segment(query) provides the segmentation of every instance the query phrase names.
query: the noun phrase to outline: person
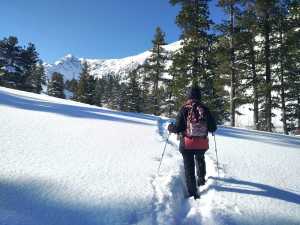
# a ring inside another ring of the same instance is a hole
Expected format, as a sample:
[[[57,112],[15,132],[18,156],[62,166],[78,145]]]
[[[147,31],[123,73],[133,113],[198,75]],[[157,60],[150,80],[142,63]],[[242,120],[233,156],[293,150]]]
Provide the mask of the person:
[[[201,89],[197,86],[193,86],[189,91],[187,101],[181,108],[177,115],[175,124],[169,124],[168,129],[169,133],[175,133],[180,134],[180,140],[179,149],[183,157],[186,184],[189,196],[187,197],[193,197],[197,200],[200,196],[198,192],[197,186],[204,185],[205,183],[206,167],[204,154],[208,149],[208,132],[214,133],[217,129],[216,123],[214,118],[209,110],[205,105],[201,103]],[[196,161],[197,181],[195,175],[195,163]]]

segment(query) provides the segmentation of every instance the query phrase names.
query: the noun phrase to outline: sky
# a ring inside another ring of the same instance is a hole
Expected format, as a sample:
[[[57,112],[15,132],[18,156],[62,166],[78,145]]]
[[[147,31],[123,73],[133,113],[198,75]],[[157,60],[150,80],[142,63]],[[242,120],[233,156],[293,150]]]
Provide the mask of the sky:
[[[151,48],[154,34],[156,26],[160,26],[166,34],[166,40],[169,44],[180,39],[180,31],[175,23],[175,19],[179,9],[169,4],[169,0],[55,0],[1,0],[0,29],[0,40],[11,35],[16,36],[19,40],[20,45],[25,46],[30,42],[34,43],[39,53],[42,60],[48,63],[52,63],[67,54],[71,54],[79,58],[120,58],[141,53]],[[216,0],[211,0],[210,7],[211,19],[215,22],[220,22],[224,16],[221,10],[216,5]]]

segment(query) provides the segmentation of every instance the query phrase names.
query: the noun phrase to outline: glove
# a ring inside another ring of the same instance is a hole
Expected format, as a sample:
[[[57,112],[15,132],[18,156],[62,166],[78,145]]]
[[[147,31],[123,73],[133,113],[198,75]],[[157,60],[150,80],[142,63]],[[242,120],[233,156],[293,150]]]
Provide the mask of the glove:
[[[171,123],[171,124],[168,125],[168,128],[167,128],[170,133],[175,133],[175,125]]]

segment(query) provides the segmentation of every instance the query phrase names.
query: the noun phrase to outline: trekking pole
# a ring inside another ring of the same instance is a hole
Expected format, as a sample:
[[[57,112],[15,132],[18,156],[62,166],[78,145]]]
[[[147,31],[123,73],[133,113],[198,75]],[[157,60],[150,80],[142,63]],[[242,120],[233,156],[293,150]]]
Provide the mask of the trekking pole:
[[[162,163],[163,158],[165,153],[166,147],[167,146],[170,134],[169,132],[165,143],[165,144],[163,152],[161,157],[159,166],[157,171],[157,175],[159,175],[160,168]]]
[[[215,135],[214,133],[212,134],[214,138],[215,147],[215,151],[216,155],[217,165],[218,177],[220,177],[219,170],[219,165],[218,158],[217,147]]]

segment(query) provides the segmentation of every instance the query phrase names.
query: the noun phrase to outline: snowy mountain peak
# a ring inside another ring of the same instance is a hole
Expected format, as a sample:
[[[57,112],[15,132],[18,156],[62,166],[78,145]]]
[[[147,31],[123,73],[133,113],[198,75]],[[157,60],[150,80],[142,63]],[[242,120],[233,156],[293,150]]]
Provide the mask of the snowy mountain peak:
[[[68,54],[63,58],[68,59],[76,58],[71,54]]]
[[[148,57],[149,57],[151,53],[149,50],[144,52],[136,55],[118,59],[98,59],[78,58],[71,54],[68,54],[57,61],[53,64],[44,63],[45,68],[47,77],[51,77],[53,72],[58,72],[64,75],[64,80],[78,79],[81,71],[83,62],[86,61],[90,67],[90,74],[96,77],[101,77],[113,73],[123,75],[134,69],[139,65],[143,64]],[[170,52],[173,52],[177,50],[181,47],[181,41],[178,41],[165,46],[165,49]]]
[[[67,55],[63,57],[59,60],[54,63],[54,65],[57,65],[65,63],[71,63],[76,62],[74,63],[79,62],[81,61],[78,59],[78,58],[71,54],[67,54]]]

